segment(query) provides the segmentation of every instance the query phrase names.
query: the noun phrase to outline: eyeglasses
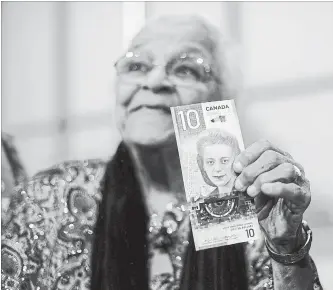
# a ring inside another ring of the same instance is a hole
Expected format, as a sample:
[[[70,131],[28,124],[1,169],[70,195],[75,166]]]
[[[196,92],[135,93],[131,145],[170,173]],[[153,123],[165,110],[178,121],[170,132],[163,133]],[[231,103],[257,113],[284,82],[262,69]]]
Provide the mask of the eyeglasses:
[[[171,59],[164,65],[154,63],[151,56],[136,52],[129,51],[121,58],[116,62],[115,66],[118,76],[124,81],[137,84],[142,84],[146,79],[149,73],[156,67],[164,67],[167,78],[175,85],[180,85],[191,86],[199,82],[206,83],[213,80],[219,83],[219,79],[215,76],[211,67],[202,57],[198,57],[198,55],[187,53],[182,53]]]

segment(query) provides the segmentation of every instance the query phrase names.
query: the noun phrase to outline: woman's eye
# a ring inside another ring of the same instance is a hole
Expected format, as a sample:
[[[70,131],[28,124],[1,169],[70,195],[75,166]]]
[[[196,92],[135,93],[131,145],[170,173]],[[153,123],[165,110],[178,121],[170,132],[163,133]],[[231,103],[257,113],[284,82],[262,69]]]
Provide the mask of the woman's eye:
[[[213,165],[214,163],[214,161],[212,160],[208,160],[205,162],[209,165]]]
[[[148,71],[148,66],[143,63],[135,62],[137,63],[130,63],[128,66],[128,71],[131,72],[140,72],[144,73]]]
[[[227,164],[229,161],[229,159],[223,159],[222,162],[222,164]]]
[[[179,77],[185,78],[189,79],[200,80],[200,73],[196,70],[193,68],[184,65],[179,67],[178,67],[175,72],[175,74]]]

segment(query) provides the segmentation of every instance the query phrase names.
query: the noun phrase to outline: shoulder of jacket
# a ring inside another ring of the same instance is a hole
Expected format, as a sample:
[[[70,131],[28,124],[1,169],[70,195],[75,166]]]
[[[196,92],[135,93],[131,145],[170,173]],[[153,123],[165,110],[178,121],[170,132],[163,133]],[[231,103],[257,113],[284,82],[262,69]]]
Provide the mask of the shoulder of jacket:
[[[52,279],[46,280],[37,273],[41,269],[47,273],[61,272],[61,268],[57,267],[65,262],[64,257],[68,257],[73,250],[71,242],[76,241],[82,242],[82,245],[87,245],[95,223],[98,211],[98,205],[101,199],[100,183],[104,175],[106,163],[101,160],[88,160],[84,161],[74,161],[64,162],[37,173],[27,183],[23,183],[15,188],[16,193],[11,206],[10,220],[3,228],[2,235],[2,262],[8,264],[6,268],[11,270],[10,275],[4,275],[4,279],[17,279],[12,281],[18,290],[22,276],[28,280],[31,274],[38,279],[37,284],[46,285],[45,289],[51,289],[51,283],[55,283]]]
[[[69,195],[73,192],[87,193],[86,195],[98,201],[101,199],[100,188],[100,184],[103,178],[106,166],[106,162],[100,159],[92,159],[90,160],[76,160],[63,162],[38,172],[27,182],[21,184],[15,188],[14,200],[12,202],[11,207],[15,207],[29,203],[37,203],[46,209],[52,207],[56,209],[62,203],[66,205],[68,202]]]
[[[79,175],[83,174],[93,176],[97,178],[99,177],[99,173],[104,172],[106,166],[106,162],[101,159],[89,159],[87,160],[77,160],[65,161],[57,164],[44,170],[37,172],[32,178],[32,182],[41,182],[48,183],[48,179],[50,184],[54,183],[54,179],[52,183],[52,179],[57,178],[62,178],[69,182],[74,181]]]

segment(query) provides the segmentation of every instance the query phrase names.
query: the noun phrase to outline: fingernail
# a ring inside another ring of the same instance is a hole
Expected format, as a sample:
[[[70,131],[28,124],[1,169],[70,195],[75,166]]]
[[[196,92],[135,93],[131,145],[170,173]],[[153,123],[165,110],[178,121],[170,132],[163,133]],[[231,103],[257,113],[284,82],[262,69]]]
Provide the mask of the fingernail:
[[[244,186],[243,185],[239,179],[236,179],[235,184],[235,189],[241,191],[242,190]]]
[[[257,191],[255,186],[252,185],[248,187],[247,191],[248,195],[253,196],[255,195]]]
[[[234,163],[234,167],[233,165],[235,171],[237,172],[241,172],[243,168],[242,164],[238,161]]]
[[[272,193],[273,190],[273,186],[270,184],[263,184],[261,188],[264,193]]]

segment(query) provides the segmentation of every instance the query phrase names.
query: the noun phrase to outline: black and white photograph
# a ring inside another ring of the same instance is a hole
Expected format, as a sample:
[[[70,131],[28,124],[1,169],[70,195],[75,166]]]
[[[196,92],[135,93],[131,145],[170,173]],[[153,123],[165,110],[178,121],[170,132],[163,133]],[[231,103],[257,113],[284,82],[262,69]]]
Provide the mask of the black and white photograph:
[[[311,290],[331,289],[333,283],[333,179],[331,175],[333,160],[333,2],[328,1],[1,1],[1,290],[12,290]]]

